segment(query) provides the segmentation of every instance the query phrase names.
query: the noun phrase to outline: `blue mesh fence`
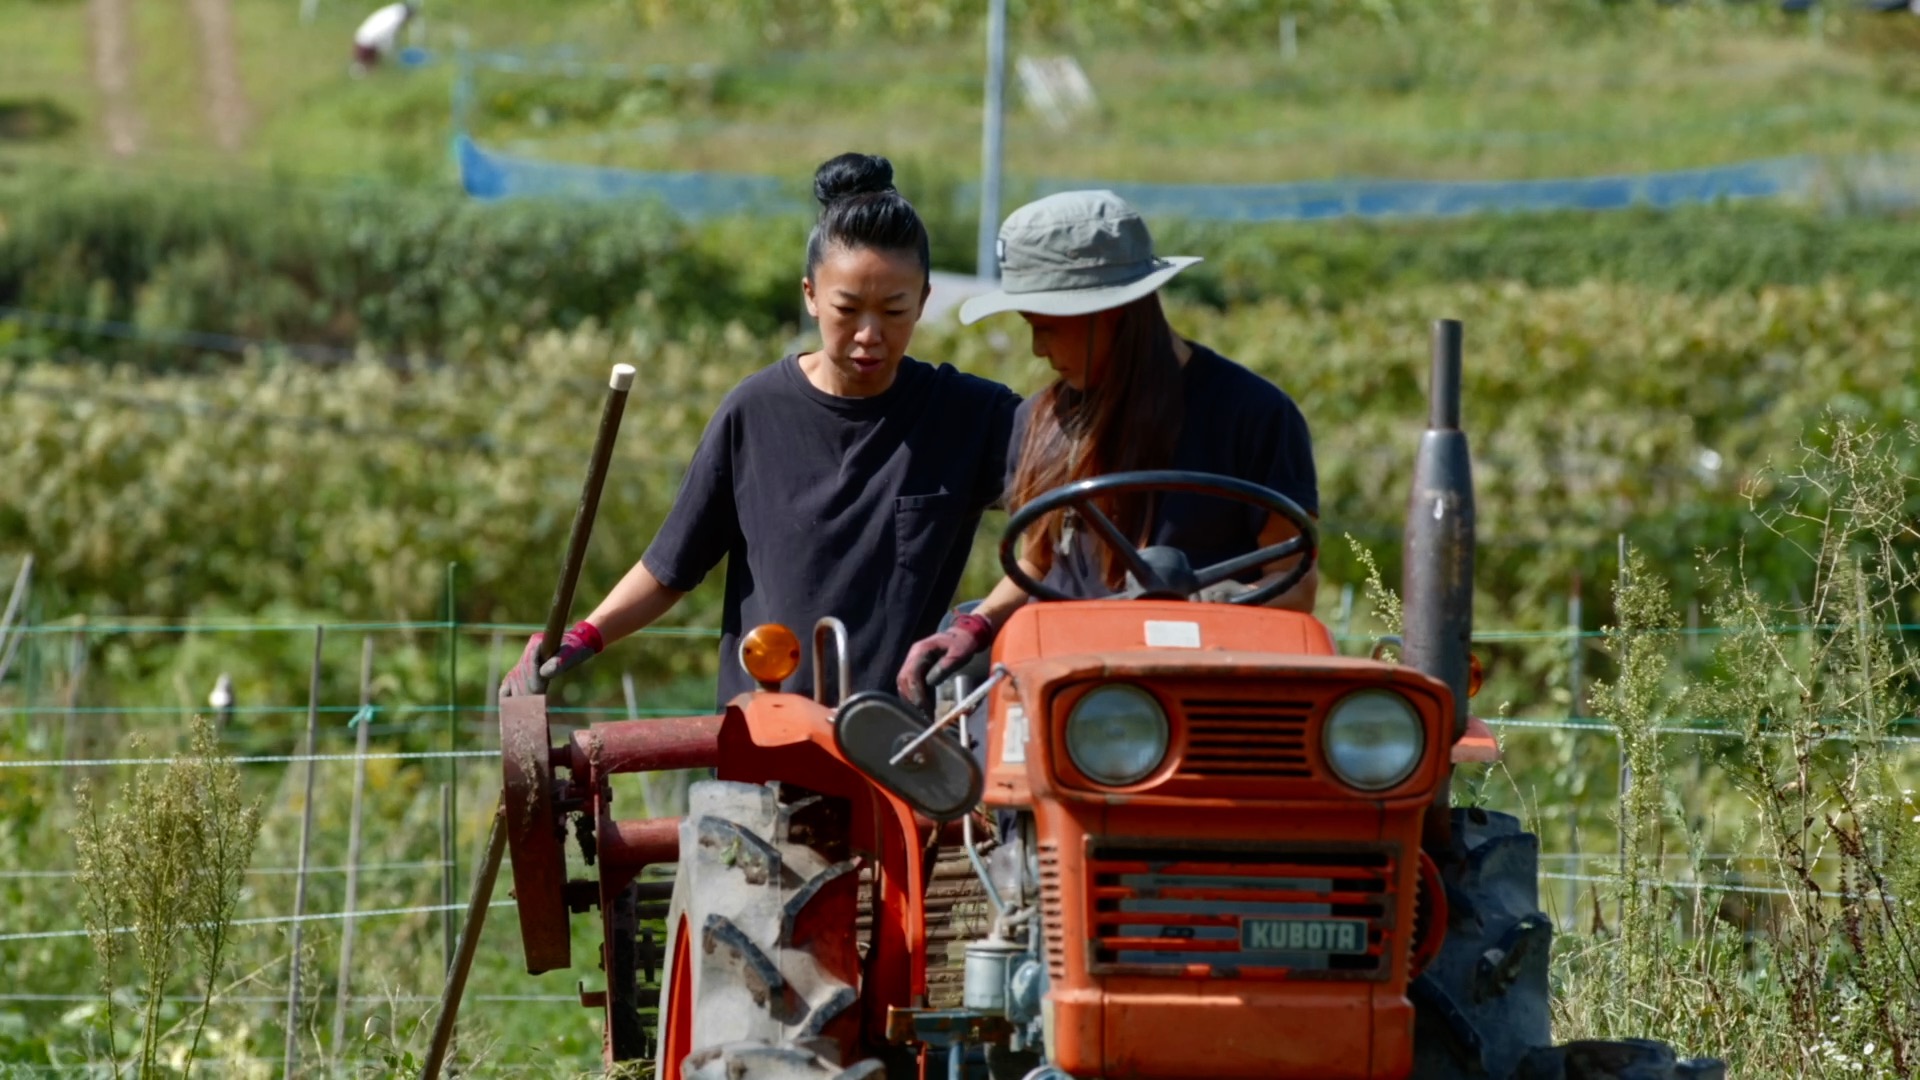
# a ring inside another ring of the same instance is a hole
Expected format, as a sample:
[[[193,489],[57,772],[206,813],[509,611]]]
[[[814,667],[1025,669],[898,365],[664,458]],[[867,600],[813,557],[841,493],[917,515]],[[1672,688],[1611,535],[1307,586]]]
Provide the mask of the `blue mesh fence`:
[[[1151,216],[1204,221],[1308,221],[1345,218],[1446,217],[1495,212],[1619,210],[1639,206],[1663,208],[1741,200],[1785,199],[1899,208],[1916,204],[1915,162],[1901,157],[1835,163],[1812,157],[1784,157],[1689,170],[1593,177],[1507,181],[1432,181],[1365,179],[1241,185],[1131,183],[1100,180],[1041,180],[1032,186],[1036,195],[1083,188],[1112,188]],[[464,190],[474,198],[495,199],[525,196],[657,200],[685,217],[703,217],[737,212],[798,213],[809,206],[796,183],[768,176],[709,172],[650,172],[512,156],[486,149],[462,133],[454,142]],[[963,187],[959,196],[969,200],[975,192]]]
[[[1662,208],[1740,200],[1790,199],[1843,207],[1905,208],[1920,204],[1920,160],[1911,155],[1883,155],[1834,160],[1801,154],[1681,170],[1583,177],[1493,181],[1360,178],[1264,184],[1143,183],[1097,179],[1039,179],[1016,185],[1038,195],[1083,188],[1112,188],[1150,215],[1199,221],[1270,222],[1362,218],[1441,217],[1493,212],[1604,211],[1640,206]],[[453,92],[454,150],[464,192],[481,200],[527,197],[656,200],[682,216],[697,218],[740,212],[805,213],[812,207],[800,179],[741,173],[632,170],[509,153],[479,145],[469,131],[476,70],[555,77],[670,77],[704,71],[709,66],[599,64],[559,49],[537,54],[475,51],[460,54]],[[963,185],[956,194],[963,203],[977,205],[978,185]],[[593,140],[603,146],[621,137],[610,134]]]
[[[1206,220],[1257,221],[1299,221],[1346,217],[1451,216],[1487,212],[1623,209],[1638,205],[1665,207],[1729,200],[1796,196],[1809,193],[1821,169],[1811,159],[1783,158],[1692,170],[1585,178],[1508,181],[1457,181],[1357,180],[1256,185],[1206,185],[1046,181],[1039,186],[1042,194],[1088,187],[1111,187],[1149,215]]]
[[[793,212],[804,207],[792,185],[773,178],[741,174],[686,172],[648,172],[523,158],[487,151],[463,134],[455,137],[455,148],[463,189],[474,198],[491,199],[533,196],[590,199],[655,199],[683,216],[698,217],[746,211]]]

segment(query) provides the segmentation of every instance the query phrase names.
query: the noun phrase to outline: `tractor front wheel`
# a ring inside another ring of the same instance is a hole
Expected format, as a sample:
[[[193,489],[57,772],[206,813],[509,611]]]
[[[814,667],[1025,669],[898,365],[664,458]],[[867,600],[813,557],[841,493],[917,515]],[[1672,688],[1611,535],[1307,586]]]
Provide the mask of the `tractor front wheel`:
[[[1551,1046],[1548,970],[1553,923],[1538,907],[1538,839],[1511,816],[1475,808],[1456,808],[1450,817],[1455,848],[1439,869],[1448,914],[1447,935],[1434,958],[1409,989],[1416,1007],[1415,1076],[1432,1080],[1724,1080],[1724,1066],[1715,1059],[1680,1059],[1669,1046],[1649,1040],[1587,1041]]]
[[[668,968],[662,989],[657,1076],[664,1080],[865,1080],[885,1074],[881,1061],[853,1061],[859,1022],[857,987],[860,969],[853,930],[857,904],[858,866],[846,848],[846,805],[784,785],[705,781],[693,784],[681,830],[680,860],[668,922]]]

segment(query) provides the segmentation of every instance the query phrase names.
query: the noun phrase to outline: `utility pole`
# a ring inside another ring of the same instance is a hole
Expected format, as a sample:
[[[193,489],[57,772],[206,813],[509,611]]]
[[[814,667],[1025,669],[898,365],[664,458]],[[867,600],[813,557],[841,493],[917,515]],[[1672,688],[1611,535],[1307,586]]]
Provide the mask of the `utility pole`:
[[[976,277],[989,281],[998,279],[997,234],[1000,218],[1005,103],[1004,98],[1006,61],[1007,0],[988,0],[987,63],[983,130],[981,198],[976,269]]]

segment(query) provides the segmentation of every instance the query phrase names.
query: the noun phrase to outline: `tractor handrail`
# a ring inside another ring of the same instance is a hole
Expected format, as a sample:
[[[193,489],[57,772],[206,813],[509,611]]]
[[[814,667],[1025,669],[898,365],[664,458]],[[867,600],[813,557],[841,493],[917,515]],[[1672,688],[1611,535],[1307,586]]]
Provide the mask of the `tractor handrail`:
[[[827,706],[824,647],[826,636],[830,633],[833,640],[837,670],[837,693],[832,705],[837,706],[852,696],[848,638],[848,632],[843,622],[836,617],[826,616],[816,622],[813,632],[814,697],[817,703]]]

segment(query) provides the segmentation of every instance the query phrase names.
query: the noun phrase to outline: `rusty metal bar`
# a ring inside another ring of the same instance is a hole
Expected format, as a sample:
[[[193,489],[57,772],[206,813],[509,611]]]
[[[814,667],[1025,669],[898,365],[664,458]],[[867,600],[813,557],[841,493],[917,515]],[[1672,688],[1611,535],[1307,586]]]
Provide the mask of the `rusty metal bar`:
[[[715,767],[718,763],[718,738],[723,717],[718,715],[607,722],[573,733],[567,746],[556,748],[556,764],[570,768],[576,784],[583,782],[590,771],[596,770],[601,775],[650,771]]]
[[[669,818],[634,821],[614,821],[610,829],[604,828],[598,842],[599,855],[605,865],[602,871],[603,877],[609,869],[625,869],[674,863],[678,861],[680,818]]]
[[[443,989],[431,1045],[421,1073],[422,1080],[437,1080],[452,1040],[455,1023],[476,948],[482,930],[505,847],[507,834],[504,803],[497,803],[490,828],[487,853],[476,868],[464,928]]]

